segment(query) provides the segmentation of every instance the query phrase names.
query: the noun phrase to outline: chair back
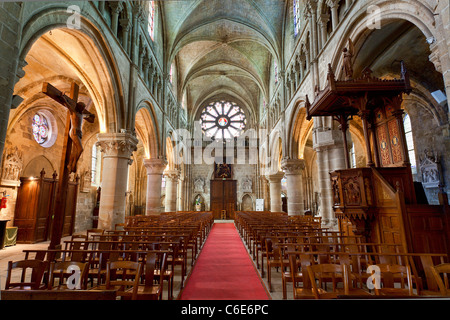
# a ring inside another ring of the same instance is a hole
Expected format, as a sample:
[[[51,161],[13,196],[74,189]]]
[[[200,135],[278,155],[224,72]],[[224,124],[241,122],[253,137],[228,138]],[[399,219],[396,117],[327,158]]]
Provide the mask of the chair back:
[[[432,272],[441,294],[446,296],[450,296],[450,290],[448,276],[450,273],[450,263],[443,263],[445,264],[440,264],[432,267],[431,270]]]
[[[5,284],[5,291],[12,288],[19,289],[28,289],[37,290],[40,288],[43,277],[48,265],[47,261],[38,260],[34,260],[21,260],[13,262],[12,260],[8,262],[7,276]],[[21,275],[20,282],[11,282],[13,271],[16,269],[21,269],[22,271]],[[27,273],[28,269],[31,269],[31,274],[28,281]]]
[[[130,261],[110,261],[107,263],[106,282],[106,289],[109,290],[114,288],[118,289],[117,294],[119,296],[128,294],[126,292],[132,287],[132,300],[136,300],[140,278],[142,274],[142,263],[138,262]],[[119,276],[118,271],[121,271]]]
[[[81,289],[85,290],[87,287],[88,262],[69,261],[57,262],[52,261],[50,265],[49,278],[48,285],[48,289],[53,289],[55,285],[55,278],[58,278],[59,282],[58,285],[60,288],[77,289]],[[68,283],[69,279],[71,282]],[[76,282],[72,282],[74,280]]]

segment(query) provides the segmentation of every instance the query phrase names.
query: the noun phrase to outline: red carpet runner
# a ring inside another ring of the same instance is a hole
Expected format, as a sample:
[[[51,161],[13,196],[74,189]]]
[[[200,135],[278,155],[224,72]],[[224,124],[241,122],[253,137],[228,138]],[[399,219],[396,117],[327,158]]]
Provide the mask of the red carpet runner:
[[[193,269],[184,289],[181,294],[180,300],[268,300],[269,297],[263,284],[233,223],[215,223]]]

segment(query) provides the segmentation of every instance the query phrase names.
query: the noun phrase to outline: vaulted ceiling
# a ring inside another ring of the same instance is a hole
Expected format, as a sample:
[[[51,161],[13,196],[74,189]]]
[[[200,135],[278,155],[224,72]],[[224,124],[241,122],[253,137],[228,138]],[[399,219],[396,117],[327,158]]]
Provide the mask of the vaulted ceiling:
[[[165,45],[169,54],[167,64],[175,63],[177,67],[176,88],[178,97],[186,97],[186,105],[192,119],[207,102],[216,99],[230,99],[238,103],[252,115],[256,116],[261,96],[268,98],[270,71],[270,67],[273,59],[279,60],[281,49],[286,0],[194,0],[192,1],[160,1],[165,28]]]

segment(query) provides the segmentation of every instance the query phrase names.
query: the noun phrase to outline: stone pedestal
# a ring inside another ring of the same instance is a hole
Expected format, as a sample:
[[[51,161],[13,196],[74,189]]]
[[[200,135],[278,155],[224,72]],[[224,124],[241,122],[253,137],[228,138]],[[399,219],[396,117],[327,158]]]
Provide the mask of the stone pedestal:
[[[165,212],[175,212],[177,209],[177,191],[178,187],[179,171],[177,170],[169,170],[164,173],[166,180],[166,184],[165,207]]]
[[[284,172],[279,172],[274,174],[268,175],[266,176],[269,181],[270,187],[270,211],[273,212],[282,212],[281,186],[281,181],[284,176]]]
[[[158,215],[161,211],[161,196],[162,178],[164,170],[167,165],[167,161],[160,159],[144,159],[143,163],[147,171],[147,184],[146,207],[146,215]]]
[[[304,199],[303,178],[302,174],[305,167],[305,161],[298,159],[287,159],[282,161],[281,166],[285,173],[287,181],[287,195],[288,215],[304,215]]]
[[[123,223],[125,219],[126,205],[126,198],[128,175],[128,167],[131,163],[131,156],[133,151],[135,151],[138,141],[134,136],[128,133],[105,133],[97,135],[98,139],[97,145],[101,150],[103,159],[102,180],[101,186],[102,190],[100,203],[98,227],[106,230],[115,228],[115,224]]]

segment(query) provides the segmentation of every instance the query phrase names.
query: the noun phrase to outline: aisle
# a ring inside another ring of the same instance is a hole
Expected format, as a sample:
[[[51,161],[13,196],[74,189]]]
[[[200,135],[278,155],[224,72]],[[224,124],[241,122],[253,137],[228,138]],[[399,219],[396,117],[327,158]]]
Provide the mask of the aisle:
[[[238,233],[233,223],[215,223],[193,269],[184,289],[181,294],[180,300],[265,300],[270,299],[270,295],[268,294]]]

